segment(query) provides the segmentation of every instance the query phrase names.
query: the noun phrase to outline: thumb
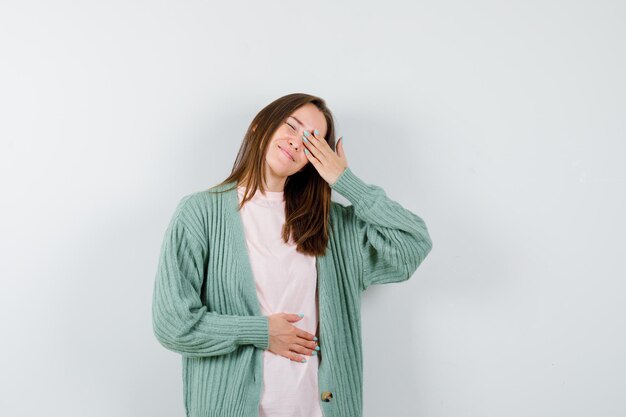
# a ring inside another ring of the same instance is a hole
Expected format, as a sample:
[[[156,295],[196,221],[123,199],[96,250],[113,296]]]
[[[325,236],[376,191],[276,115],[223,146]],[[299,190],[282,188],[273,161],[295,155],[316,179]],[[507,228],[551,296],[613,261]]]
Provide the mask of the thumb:
[[[290,322],[294,322],[299,320],[304,316],[300,316],[299,314],[286,314],[286,316],[285,318]]]
[[[345,154],[344,155],[343,140],[343,136],[342,136],[338,139],[336,149],[337,149],[337,153],[339,157],[343,158]]]

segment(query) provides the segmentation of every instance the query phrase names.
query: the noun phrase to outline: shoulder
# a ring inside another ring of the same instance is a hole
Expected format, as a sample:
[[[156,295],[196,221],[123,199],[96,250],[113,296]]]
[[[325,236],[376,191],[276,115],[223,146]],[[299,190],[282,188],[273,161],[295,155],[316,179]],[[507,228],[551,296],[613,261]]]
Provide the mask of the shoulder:
[[[205,213],[217,202],[224,198],[226,192],[231,191],[231,186],[227,185],[217,185],[215,186],[186,194],[181,197],[178,203],[177,212],[188,214],[194,214]]]
[[[183,195],[179,200],[176,208],[175,215],[186,218],[192,217],[199,214],[208,208],[210,204],[208,193],[205,189],[204,191],[196,191]]]
[[[176,220],[181,222],[188,226],[200,226],[203,228],[207,225],[210,213],[212,212],[216,202],[219,198],[223,198],[223,193],[219,193],[215,192],[215,188],[193,191],[193,192],[182,195],[179,199],[173,216]]]
[[[227,196],[234,188],[234,183],[228,183],[224,184],[218,184],[211,187],[189,193],[184,195],[180,198],[177,206],[175,215],[185,217],[188,221],[192,221],[206,223],[211,213],[215,213],[223,211],[224,206],[224,200]]]

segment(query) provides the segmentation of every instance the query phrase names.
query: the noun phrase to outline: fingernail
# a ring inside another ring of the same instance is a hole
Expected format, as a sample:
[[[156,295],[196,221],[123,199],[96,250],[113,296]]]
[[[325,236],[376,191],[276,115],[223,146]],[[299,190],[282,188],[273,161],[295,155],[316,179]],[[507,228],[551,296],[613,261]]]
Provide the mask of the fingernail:
[[[319,351],[321,349],[319,348],[321,347],[317,346],[316,345],[315,350]]]
[[[304,135],[308,137],[309,135],[310,137],[310,133],[309,132],[305,130],[304,133]]]
[[[303,141],[308,142],[308,139],[304,136],[302,137]]]
[[[315,135],[319,135],[319,131],[316,129],[315,128],[314,133]]]
[[[306,358],[303,358],[302,361],[302,363],[307,362]]]
[[[318,339],[315,335],[313,340],[315,341],[319,340]]]
[[[305,153],[308,155],[310,152],[309,153],[308,149],[305,149]]]
[[[302,317],[305,315],[303,313],[299,313],[299,316]]]

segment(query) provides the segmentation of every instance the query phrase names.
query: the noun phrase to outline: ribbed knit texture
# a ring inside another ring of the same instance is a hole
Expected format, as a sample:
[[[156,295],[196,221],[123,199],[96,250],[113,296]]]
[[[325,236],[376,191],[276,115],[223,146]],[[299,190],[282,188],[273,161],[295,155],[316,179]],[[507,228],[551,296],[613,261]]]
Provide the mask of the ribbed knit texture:
[[[262,350],[269,347],[268,317],[261,315],[239,211],[236,184],[232,182],[217,189],[231,189],[221,194],[202,191],[184,196],[179,203],[165,233],[155,280],[152,309],[154,334],[161,345],[182,355],[184,406],[187,417],[257,417],[262,381]],[[362,358],[360,309],[361,293],[371,285],[400,282],[409,279],[431,250],[432,244],[426,225],[421,218],[388,197],[381,187],[364,183],[348,166],[331,187],[352,203],[346,207],[335,201],[331,202],[330,239],[325,255],[317,257],[319,312],[319,400],[325,417],[362,417]],[[333,392],[330,402],[322,401],[321,394],[326,391]]]

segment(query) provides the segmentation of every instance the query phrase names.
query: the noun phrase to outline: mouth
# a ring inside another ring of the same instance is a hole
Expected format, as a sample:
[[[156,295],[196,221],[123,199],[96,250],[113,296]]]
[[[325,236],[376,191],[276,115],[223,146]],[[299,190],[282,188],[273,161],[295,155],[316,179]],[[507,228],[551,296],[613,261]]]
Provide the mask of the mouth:
[[[279,146],[278,146],[281,151],[289,158],[293,161],[295,162],[295,160],[291,154],[292,153],[290,153],[284,149]]]

